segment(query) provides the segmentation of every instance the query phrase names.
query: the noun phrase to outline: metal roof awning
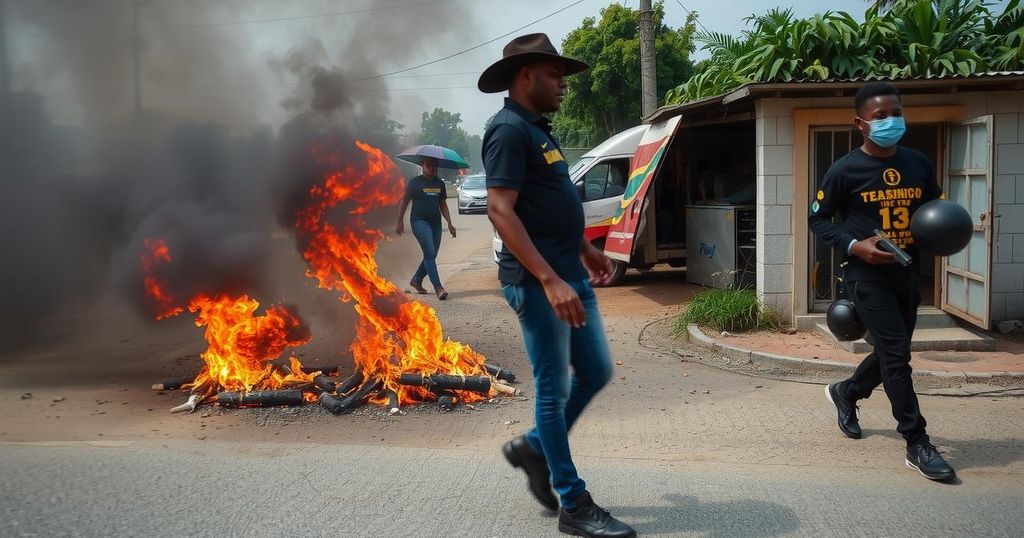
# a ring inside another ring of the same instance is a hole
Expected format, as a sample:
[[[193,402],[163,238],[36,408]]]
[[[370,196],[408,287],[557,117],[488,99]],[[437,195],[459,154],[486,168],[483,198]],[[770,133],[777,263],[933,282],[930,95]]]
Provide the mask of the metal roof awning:
[[[780,98],[819,97],[825,96],[838,97],[853,93],[865,83],[873,81],[888,81],[899,87],[904,94],[939,93],[950,93],[962,90],[975,91],[1024,90],[1024,71],[1004,71],[979,73],[965,76],[923,76],[901,79],[878,77],[848,79],[802,80],[782,82],[749,83],[727,93],[677,105],[663,106],[644,119],[644,123],[657,123],[677,115],[691,114],[704,118],[711,116],[727,116],[735,112],[745,112],[751,109],[755,100],[764,97]]]

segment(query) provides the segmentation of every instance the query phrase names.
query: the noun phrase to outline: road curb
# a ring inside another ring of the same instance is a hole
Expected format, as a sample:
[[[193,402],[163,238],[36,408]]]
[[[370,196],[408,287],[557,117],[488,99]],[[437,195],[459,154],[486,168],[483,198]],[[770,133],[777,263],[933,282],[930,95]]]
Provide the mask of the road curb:
[[[814,359],[806,359],[746,349],[724,343],[707,335],[695,324],[687,325],[688,340],[694,345],[717,352],[731,360],[764,368],[771,368],[787,372],[820,377],[849,375],[855,371],[856,365],[842,362]],[[955,383],[966,385],[984,385],[991,388],[1006,389],[1017,389],[1024,388],[1024,372],[1001,371],[997,372],[953,372],[915,369],[912,376],[916,379],[933,381],[940,385],[948,385]],[[969,390],[965,388],[947,393],[964,395],[984,393],[986,390]]]

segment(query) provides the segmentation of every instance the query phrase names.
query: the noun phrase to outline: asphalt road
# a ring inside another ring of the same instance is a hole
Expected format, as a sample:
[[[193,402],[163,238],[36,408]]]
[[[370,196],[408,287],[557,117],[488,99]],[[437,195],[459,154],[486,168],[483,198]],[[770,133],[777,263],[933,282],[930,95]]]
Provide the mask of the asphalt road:
[[[159,395],[147,389],[154,374],[135,363],[121,376],[100,370],[93,374],[101,383],[78,376],[47,376],[47,365],[66,356],[91,357],[105,350],[128,361],[172,328],[166,325],[111,342],[99,339],[33,352],[35,361],[0,360],[0,536],[376,536],[556,537],[555,521],[528,496],[523,476],[500,459],[498,447],[532,421],[532,397],[503,400],[442,414],[427,406],[396,418],[374,408],[335,418],[316,409],[222,411],[170,416],[162,410],[181,401],[180,394]],[[595,401],[571,436],[577,464],[596,500],[647,536],[1021,536],[1024,519],[1024,398],[920,398],[934,440],[957,468],[960,480],[953,484],[932,483],[903,466],[902,449],[883,393],[861,403],[865,439],[853,441],[840,436],[820,385],[758,379],[700,365],[637,344],[642,327],[675,311],[687,292],[677,272],[630,275],[625,286],[598,292],[618,369],[613,383]],[[441,273],[453,297],[444,304],[430,298],[450,336],[467,342],[496,362],[529,376],[514,318],[497,293],[488,247],[490,231],[484,216],[456,216],[460,238],[442,244]],[[203,349],[194,329],[183,321],[179,333],[165,335],[168,356]],[[410,251],[411,236],[384,247],[394,257]],[[417,261],[404,256],[396,280]],[[57,393],[68,398],[58,404],[48,398]],[[529,394],[533,386],[526,378],[520,386]],[[36,394],[31,400],[18,398],[25,390]]]
[[[0,470],[5,478],[0,500],[0,532],[5,536],[509,536],[536,537],[557,536],[554,523],[526,493],[522,480],[492,451],[367,446],[198,444],[190,442],[97,445],[4,445]],[[635,526],[641,535],[738,537],[781,536],[1019,536],[1024,524],[1024,491],[1006,488],[1002,481],[972,476],[969,485],[947,486],[920,480],[908,482],[890,471],[858,470],[854,475],[837,469],[749,464],[716,464],[658,459],[579,458],[598,501]]]

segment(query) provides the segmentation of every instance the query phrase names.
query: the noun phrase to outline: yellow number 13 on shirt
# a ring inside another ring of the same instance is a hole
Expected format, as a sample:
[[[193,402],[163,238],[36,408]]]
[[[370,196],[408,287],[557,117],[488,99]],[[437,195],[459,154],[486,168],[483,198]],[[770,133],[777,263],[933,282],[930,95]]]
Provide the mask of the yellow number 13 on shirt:
[[[882,218],[883,224],[883,229],[888,230],[895,229],[900,230],[908,228],[910,223],[909,212],[909,208],[905,207],[897,207],[893,208],[881,208],[879,212]],[[895,216],[895,221],[892,220]]]

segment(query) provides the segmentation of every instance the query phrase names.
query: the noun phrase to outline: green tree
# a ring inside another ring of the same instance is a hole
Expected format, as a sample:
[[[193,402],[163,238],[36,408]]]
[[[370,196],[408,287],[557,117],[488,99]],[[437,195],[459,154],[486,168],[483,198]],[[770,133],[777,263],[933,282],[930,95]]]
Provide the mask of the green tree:
[[[600,20],[588,16],[580,26],[568,34],[562,44],[563,54],[591,64],[591,70],[567,78],[568,92],[560,110],[554,117],[555,134],[565,146],[591,145],[625,129],[640,124],[641,116],[639,12],[618,4],[612,4],[600,11]],[[665,25],[663,3],[659,1],[654,7],[656,67],[658,95],[690,77],[694,68],[689,56],[694,50],[696,14],[691,14],[682,28],[672,29]]]
[[[746,20],[751,29],[736,37],[713,33],[701,33],[696,37],[711,54],[711,58],[699,65],[695,75],[666,94],[666,102],[674,104],[722,94],[750,82],[868,78],[876,77],[899,78],[965,75],[992,70],[1018,70],[1024,67],[1024,7],[1019,0],[1010,0],[1001,13],[993,13],[983,0],[897,0],[890,3],[880,2],[869,7],[861,24],[845,12],[828,12],[805,19],[796,19],[790,10],[774,9],[761,16],[750,16]],[[885,12],[880,11],[880,3],[888,5]]]
[[[483,172],[482,153],[482,137],[479,135],[471,135],[467,137],[468,155],[464,156],[474,172]]]
[[[372,145],[381,149],[387,154],[395,154],[401,150],[401,131],[405,125],[379,114],[368,114],[354,118],[356,126],[355,132],[359,134],[359,137]]]
[[[462,121],[460,114],[447,111],[441,108],[435,108],[431,113],[424,112],[422,116],[421,129],[418,141],[422,144],[429,144],[443,146],[455,151],[464,158],[468,158],[469,150],[468,134],[459,126]]]

